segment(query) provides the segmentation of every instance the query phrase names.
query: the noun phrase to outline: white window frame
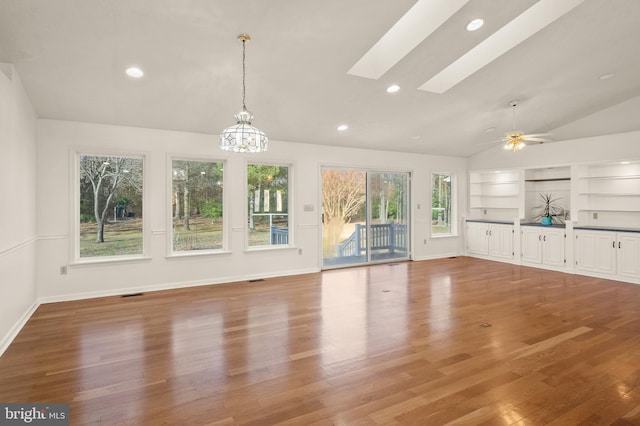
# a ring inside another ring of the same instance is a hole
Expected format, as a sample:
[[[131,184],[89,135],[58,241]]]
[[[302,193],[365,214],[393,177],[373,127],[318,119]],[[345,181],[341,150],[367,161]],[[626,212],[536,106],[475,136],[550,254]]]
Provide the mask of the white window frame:
[[[429,185],[430,189],[429,198],[430,202],[429,217],[429,231],[432,239],[456,237],[458,236],[457,215],[458,217],[457,186],[457,175],[452,172],[442,171],[444,172],[432,171],[429,177]],[[432,199],[434,187],[433,186],[433,179],[434,175],[446,175],[450,176],[451,194],[450,198],[451,208],[451,216],[449,221],[450,225],[450,233],[434,233],[432,221],[433,208]]]
[[[93,148],[72,148],[70,152],[70,162],[73,166],[70,176],[70,184],[72,197],[70,201],[71,205],[70,224],[69,229],[73,231],[69,243],[69,254],[70,264],[74,265],[136,261],[151,258],[149,249],[150,247],[149,214],[143,214],[142,223],[142,253],[136,254],[93,257],[80,257],[80,156],[87,156],[124,157],[141,158],[143,170],[142,198],[143,209],[148,211],[150,204],[150,190],[148,186],[149,178],[149,153],[145,151],[100,150]]]
[[[167,154],[167,182],[166,191],[167,197],[166,201],[167,209],[167,237],[166,241],[167,247],[167,258],[173,258],[223,254],[229,254],[230,227],[229,210],[229,191],[227,190],[228,170],[228,161],[219,157],[199,156],[194,156],[175,154]],[[223,167],[223,180],[222,184],[223,198],[223,225],[222,234],[223,240],[221,249],[206,249],[200,250],[178,251],[173,251],[173,215],[171,195],[173,190],[173,180],[172,176],[174,160],[179,161],[222,163]]]
[[[294,229],[294,214],[293,209],[294,205],[294,168],[293,164],[287,162],[269,161],[246,161],[244,164],[243,176],[244,188],[244,205],[243,209],[244,213],[245,243],[245,251],[248,252],[291,249],[295,248]],[[249,209],[247,204],[249,195],[248,192],[248,165],[272,166],[283,167],[288,167],[287,188],[287,208],[288,230],[288,244],[251,246],[249,244]]]

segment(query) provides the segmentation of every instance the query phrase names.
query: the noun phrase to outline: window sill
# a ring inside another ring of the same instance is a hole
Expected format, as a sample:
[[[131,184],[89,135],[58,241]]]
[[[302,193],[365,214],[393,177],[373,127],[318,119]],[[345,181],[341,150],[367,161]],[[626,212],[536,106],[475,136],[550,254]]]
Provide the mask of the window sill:
[[[256,246],[247,248],[243,251],[246,253],[251,253],[271,251],[278,251],[297,250],[297,247],[288,245],[277,245],[275,246]]]
[[[116,264],[120,263],[143,262],[152,261],[152,258],[147,256],[138,256],[132,257],[115,256],[107,258],[101,258],[79,259],[71,262],[69,266],[73,267],[94,266],[104,264]]]
[[[452,238],[456,238],[459,236],[456,234],[438,234],[434,235],[431,235],[431,239],[435,239]]]
[[[189,258],[206,256],[227,255],[231,254],[233,252],[226,250],[203,250],[197,251],[193,251],[179,252],[174,252],[165,256],[165,258],[170,260],[172,259]]]

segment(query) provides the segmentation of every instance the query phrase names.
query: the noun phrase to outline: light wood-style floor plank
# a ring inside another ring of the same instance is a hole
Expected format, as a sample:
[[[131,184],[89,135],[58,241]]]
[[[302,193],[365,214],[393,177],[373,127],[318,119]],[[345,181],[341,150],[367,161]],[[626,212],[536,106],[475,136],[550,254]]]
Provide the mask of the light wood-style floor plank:
[[[640,425],[640,286],[463,257],[437,260],[366,266],[303,275],[147,293],[137,297],[112,297],[41,305],[0,360],[0,402],[69,402],[72,424],[191,425],[568,425],[591,424]]]

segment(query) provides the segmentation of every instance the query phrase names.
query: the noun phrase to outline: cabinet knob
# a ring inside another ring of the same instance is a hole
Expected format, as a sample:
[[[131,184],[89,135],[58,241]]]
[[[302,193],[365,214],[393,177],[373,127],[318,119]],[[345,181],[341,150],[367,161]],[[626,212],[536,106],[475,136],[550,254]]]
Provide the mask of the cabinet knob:
[[[546,234],[543,238],[543,241],[546,241]]]
[[[612,242],[612,246],[615,250],[615,244],[616,246],[615,241]]]

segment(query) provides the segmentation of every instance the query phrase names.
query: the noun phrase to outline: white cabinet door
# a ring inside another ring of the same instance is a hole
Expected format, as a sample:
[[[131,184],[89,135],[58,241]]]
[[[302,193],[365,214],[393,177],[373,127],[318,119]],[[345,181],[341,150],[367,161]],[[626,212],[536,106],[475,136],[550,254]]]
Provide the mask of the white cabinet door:
[[[607,231],[576,230],[576,243],[575,247],[576,261],[576,268],[579,270],[610,274],[616,274],[616,233]]]
[[[533,226],[521,226],[522,246],[522,262],[541,264],[542,262],[542,232],[541,228]]]
[[[542,263],[549,266],[564,267],[565,265],[565,229],[561,228],[543,228],[542,233]]]
[[[640,278],[640,233],[629,233],[617,232],[617,268],[618,274],[629,277],[636,278]]]
[[[513,226],[511,225],[489,224],[489,255],[496,258],[513,259]]]
[[[487,223],[471,222],[467,222],[467,249],[470,254],[488,255],[488,236],[489,226]]]

